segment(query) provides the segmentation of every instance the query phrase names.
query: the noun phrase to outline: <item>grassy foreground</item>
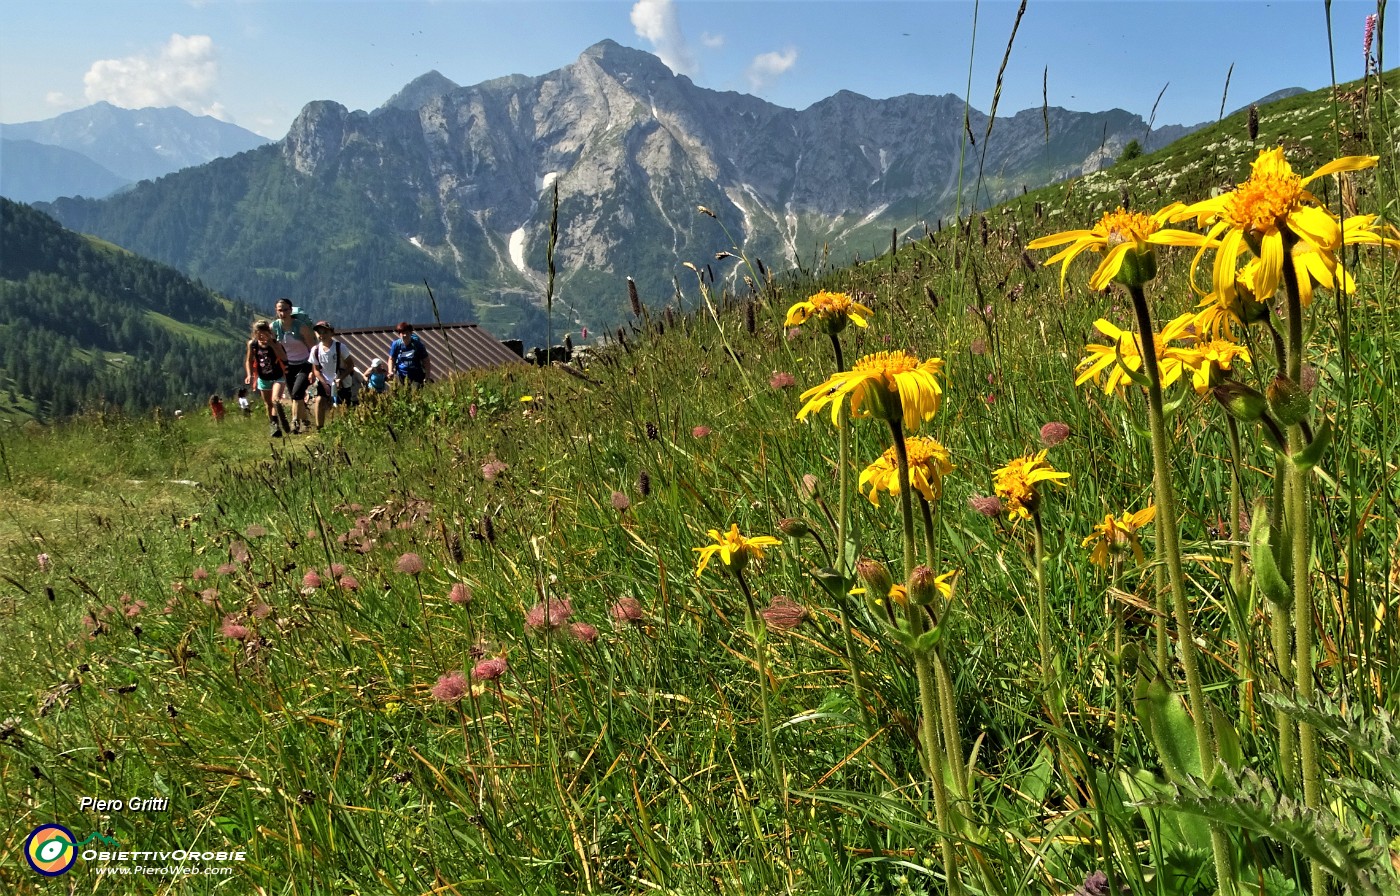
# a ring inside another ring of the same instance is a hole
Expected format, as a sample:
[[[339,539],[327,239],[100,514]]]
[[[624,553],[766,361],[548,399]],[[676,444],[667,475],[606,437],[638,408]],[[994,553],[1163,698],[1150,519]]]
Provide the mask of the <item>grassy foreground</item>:
[[[1395,349],[1400,323],[1395,252],[1347,249],[1354,294],[1317,290],[1303,329],[1310,446],[1329,420],[1333,439],[1299,487],[1261,426],[1231,426],[1221,405],[1184,379],[1166,389],[1167,470],[1180,514],[1108,541],[1109,565],[1082,543],[1104,519],[1154,503],[1153,440],[1143,388],[1131,380],[1120,397],[1074,379],[1100,316],[1130,330],[1134,303],[1119,285],[1091,294],[1086,260],[1071,266],[1067,292],[1027,240],[1098,220],[1083,207],[1057,205],[1055,228],[1043,216],[1051,191],[850,269],[778,280],[734,257],[755,287],[736,296],[699,279],[678,310],[645,313],[576,375],[521,366],[368,405],[317,436],[269,442],[257,421],[87,419],[4,437],[3,575],[0,579],[0,888],[8,892],[491,893],[1213,893],[1397,892],[1391,833],[1400,822],[1400,748],[1394,728],[1400,612],[1400,447]],[[882,350],[943,359],[941,408],[921,429],[945,445],[952,462],[924,529],[904,529],[899,497],[855,495],[855,476],[891,445],[882,421],[853,420],[846,452],[849,513],[841,514],[841,438],[827,408],[798,423],[799,394],[835,373],[833,342],[814,323],[786,327],[786,310],[821,289],[846,292],[870,307],[869,324],[838,334],[846,363]],[[99,874],[93,859],[48,882],[22,856],[30,831],[52,821],[132,850],[245,851],[227,875]],[[955,576],[933,615],[920,614],[917,581],[901,596],[845,574],[856,557],[879,562],[905,583],[911,530],[918,561]],[[986,503],[1008,462],[1040,452],[1068,478],[1045,483],[1021,519]],[[1192,249],[1163,250],[1149,297],[1160,324],[1198,304],[1187,282]],[[1169,577],[1158,534],[1175,521],[1193,650],[1159,624]],[[730,528],[779,540],[741,568],[716,554],[697,577],[697,551]],[[1394,157],[1359,175],[1365,211],[1395,210]],[[1234,380],[1263,392],[1275,376],[1268,337],[1258,330]],[[81,798],[169,800],[156,811],[81,809]],[[1306,590],[1315,649],[1289,628]],[[1161,205],[1153,184],[1123,180],[1130,204]],[[1305,175],[1333,155],[1301,151],[1289,159]],[[1205,703],[1194,706],[1182,660],[1190,653]],[[1246,144],[1227,183],[1244,182],[1256,148]],[[910,647],[900,613],[934,633]],[[1205,176],[1168,198],[1207,199]],[[1280,526],[1241,520],[1257,502]],[[1307,778],[1311,735],[1321,800]]]

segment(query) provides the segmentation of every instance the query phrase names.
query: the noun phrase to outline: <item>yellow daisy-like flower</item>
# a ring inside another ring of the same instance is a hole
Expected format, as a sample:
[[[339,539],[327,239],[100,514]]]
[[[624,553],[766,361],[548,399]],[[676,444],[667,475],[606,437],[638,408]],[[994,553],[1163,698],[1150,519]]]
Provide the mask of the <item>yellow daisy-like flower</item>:
[[[740,535],[737,524],[732,524],[729,531],[722,534],[716,529],[709,530],[708,535],[716,543],[693,549],[700,554],[696,571],[697,578],[701,575],[712,558],[718,554],[724,565],[728,567],[737,575],[742,571],[751,557],[763,559],[765,548],[779,546],[782,542],[774,536],[756,536],[751,538]]]
[[[1252,364],[1252,358],[1247,347],[1227,339],[1216,339],[1199,343],[1180,354],[1183,366],[1191,370],[1194,390],[1199,394],[1204,394],[1224,379],[1221,373],[1233,370],[1233,365],[1236,360]]]
[[[904,440],[908,457],[910,486],[931,502],[941,497],[942,477],[954,470],[948,450],[935,439],[923,435]],[[897,455],[892,446],[860,474],[857,487],[863,492],[869,486],[869,499],[877,508],[881,491],[893,496],[900,494]]]
[[[1138,563],[1145,563],[1146,559],[1137,533],[1154,519],[1156,510],[1155,505],[1150,505],[1142,510],[1130,513],[1126,512],[1116,518],[1111,513],[1106,515],[1103,521],[1095,525],[1091,534],[1083,539],[1081,547],[1092,548],[1091,562],[1107,569],[1111,556],[1119,556],[1130,551]]]
[[[1281,147],[1262,151],[1252,165],[1250,178],[1229,193],[1177,209],[1170,219],[1174,221],[1196,218],[1198,226],[1210,225],[1207,240],[1219,239],[1212,278],[1218,289],[1234,280],[1236,259],[1246,245],[1262,262],[1256,278],[1256,296],[1273,297],[1281,281],[1285,253],[1296,243],[1306,244],[1321,256],[1321,263],[1331,270],[1336,266],[1335,252],[1343,240],[1343,224],[1305,188],[1310,182],[1325,175],[1374,167],[1378,156],[1353,156],[1334,160],[1306,177],[1297,175],[1285,159]],[[1202,244],[1192,268],[1198,263],[1208,244]]]
[[[1103,388],[1104,394],[1122,394],[1124,387],[1132,381],[1126,371],[1140,371],[1144,365],[1140,340],[1135,332],[1121,329],[1104,319],[1095,320],[1095,327],[1112,341],[1109,345],[1091,344],[1086,346],[1087,355],[1075,369],[1080,372],[1074,385],[1081,385],[1091,380],[1098,384],[1101,375],[1107,373]],[[1162,387],[1167,388],[1182,376],[1184,361],[1190,360],[1189,350],[1170,345],[1173,341],[1187,337],[1196,318],[1194,314],[1185,314],[1174,319],[1155,337],[1154,341]]]
[[[852,417],[876,417],[888,420],[902,420],[906,431],[935,416],[941,404],[942,388],[938,380],[943,368],[943,359],[933,358],[923,362],[903,351],[877,353],[860,359],[851,370],[834,373],[826,382],[804,392],[800,397],[805,403],[796,416],[799,421],[830,403],[833,424],[838,423],[841,404],[849,396]]]
[[[1311,244],[1301,243],[1293,249],[1293,260],[1298,273],[1301,305],[1305,308],[1312,304],[1314,287],[1340,291],[1349,296],[1355,291],[1355,281],[1346,270],[1342,259],[1317,251]],[[1365,245],[1400,248],[1400,231],[1392,225],[1377,223],[1379,219],[1377,215],[1356,215],[1345,220],[1342,225],[1342,245]]]
[[[1038,483],[1047,482],[1062,485],[1071,475],[1067,472],[1056,471],[1046,460],[1048,451],[1042,450],[1038,454],[1025,456],[1015,459],[1002,468],[994,472],[993,478],[995,493],[1002,501],[1003,507],[1012,519],[1030,519],[1039,502]]]
[[[872,314],[871,310],[845,293],[836,293],[820,291],[805,301],[795,303],[789,308],[785,321],[785,327],[799,326],[814,316],[823,324],[826,332],[834,335],[844,329],[848,322],[863,328],[868,326],[864,316]]]
[[[1062,294],[1069,264],[1082,252],[1090,250],[1104,255],[1089,281],[1090,289],[1096,291],[1104,289],[1117,278],[1138,286],[1155,276],[1155,248],[1160,245],[1201,246],[1204,240],[1200,235],[1164,227],[1167,222],[1184,207],[1179,203],[1175,203],[1151,215],[1119,209],[1104,214],[1098,224],[1088,230],[1073,230],[1038,238],[1027,244],[1028,249],[1042,249],[1069,243],[1067,247],[1045,261],[1046,265],[1062,262],[1061,281]]]

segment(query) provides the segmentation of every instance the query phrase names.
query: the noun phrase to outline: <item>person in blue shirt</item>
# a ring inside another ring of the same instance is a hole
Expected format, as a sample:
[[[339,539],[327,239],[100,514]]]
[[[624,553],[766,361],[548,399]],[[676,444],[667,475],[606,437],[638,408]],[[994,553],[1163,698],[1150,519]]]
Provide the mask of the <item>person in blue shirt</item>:
[[[415,385],[422,385],[430,375],[430,361],[426,344],[414,331],[413,325],[404,320],[395,327],[398,337],[391,345],[388,358],[391,377],[396,376],[402,381]]]
[[[365,376],[367,386],[373,393],[382,394],[387,390],[387,368],[384,358],[375,358]]]

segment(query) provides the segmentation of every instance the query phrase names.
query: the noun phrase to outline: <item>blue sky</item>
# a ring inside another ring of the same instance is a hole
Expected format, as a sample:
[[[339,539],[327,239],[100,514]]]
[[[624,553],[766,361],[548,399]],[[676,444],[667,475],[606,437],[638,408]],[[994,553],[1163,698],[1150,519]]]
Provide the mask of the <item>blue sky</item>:
[[[175,106],[221,118],[272,138],[280,138],[306,102],[330,98],[354,109],[375,109],[414,77],[434,69],[463,86],[510,74],[540,75],[571,63],[585,48],[605,38],[652,52],[703,87],[751,93],[798,110],[845,88],[878,99],[908,93],[969,95],[975,108],[988,112],[1018,3],[950,0],[393,0],[8,0],[0,6],[0,123],[43,119],[102,100],[124,107]],[[1363,28],[1376,3],[1342,0],[1331,3],[1333,58],[1329,59],[1327,18],[1322,0],[1028,0],[1004,77],[999,115],[1041,106],[1043,90],[1051,105],[1090,112],[1119,107],[1147,117],[1161,92],[1155,123],[1194,123],[1217,118],[1231,68],[1226,112],[1283,87],[1319,88],[1331,83],[1363,75]],[[1398,64],[1394,24],[1374,40],[1372,55],[1390,68]]]

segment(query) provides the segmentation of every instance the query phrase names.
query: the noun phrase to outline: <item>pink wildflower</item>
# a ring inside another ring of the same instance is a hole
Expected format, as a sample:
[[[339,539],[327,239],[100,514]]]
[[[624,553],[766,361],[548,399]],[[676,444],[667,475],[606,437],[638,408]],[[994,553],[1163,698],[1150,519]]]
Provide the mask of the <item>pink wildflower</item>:
[[[473,596],[472,590],[466,584],[458,582],[454,584],[451,589],[448,598],[451,603],[461,606],[469,605],[472,602]]]
[[[238,617],[234,614],[229,614],[224,617],[221,627],[221,633],[226,637],[230,639],[239,641],[248,640],[252,635],[252,631],[238,621]]]
[[[433,698],[442,703],[454,703],[461,699],[467,692],[468,684],[466,677],[461,671],[452,671],[440,677],[436,684],[431,691]]]
[[[626,596],[621,598],[609,609],[615,624],[619,626],[630,625],[639,625],[645,620],[641,604],[635,597]]]
[[[810,612],[804,607],[781,595],[773,599],[769,606],[759,612],[769,627],[779,630],[791,630],[797,627],[808,618]]]
[[[251,610],[251,614],[254,619],[263,620],[272,614],[273,608],[267,603],[259,601]]]
[[[329,577],[333,578],[337,578],[341,576],[346,572],[346,568],[343,564],[337,563],[332,563],[329,568]]]
[[[338,584],[341,589],[348,591],[357,591],[360,586],[358,580],[352,576],[346,575],[341,577]]]
[[[209,578],[209,574],[205,568],[199,567],[192,572],[191,577],[195,581],[202,581]]]
[[[630,506],[630,500],[627,495],[619,491],[612,491],[611,502],[613,508],[620,513],[626,511]]]
[[[970,497],[968,503],[971,509],[980,514],[989,518],[997,518],[1001,512],[1002,508],[1001,500],[996,496],[978,496]]]
[[[322,587],[323,581],[320,575],[314,570],[310,570],[303,576],[302,583],[304,588],[313,591]]]
[[[51,564],[50,556],[46,553],[40,553],[35,557],[40,570],[40,571],[47,572]]]
[[[582,622],[577,622],[570,625],[570,631],[576,639],[587,644],[592,644],[596,642],[599,636],[597,628],[590,624]]]
[[[146,601],[139,600],[126,607],[125,614],[127,618],[134,618],[139,615],[146,607]]]
[[[266,528],[260,525],[254,524],[247,527],[244,534],[250,539],[254,539],[262,537],[267,534]]]
[[[692,430],[692,436],[697,439],[703,438],[709,435],[712,431],[710,427],[702,425],[697,425]]]
[[[536,604],[526,613],[525,625],[533,631],[554,631],[566,624],[573,612],[570,602],[565,599],[550,598],[545,601]]]
[[[987,347],[985,340],[979,338],[973,340],[970,344],[969,348],[971,353],[976,356],[986,355]]]
[[[770,387],[776,390],[793,387],[796,383],[795,377],[791,373],[780,371],[776,371],[770,377],[769,383]]]
[[[399,557],[395,568],[399,573],[407,575],[418,575],[423,571],[424,565],[420,556],[415,553],[410,552],[403,554]]]
[[[503,657],[484,658],[476,664],[472,671],[472,678],[479,681],[493,681],[499,679],[507,669],[507,660]]]
[[[1051,422],[1043,425],[1040,430],[1040,440],[1045,447],[1054,447],[1064,442],[1070,435],[1070,429],[1068,425],[1062,422]]]
[[[227,576],[235,574],[238,568],[235,564],[230,563],[226,563],[219,566],[216,571],[220,576]]]
[[[219,592],[217,588],[209,588],[200,592],[201,601],[205,604],[212,607],[217,606],[219,596]]]
[[[500,461],[493,458],[481,466],[481,472],[483,479],[487,481],[492,481],[508,469],[508,465]]]

